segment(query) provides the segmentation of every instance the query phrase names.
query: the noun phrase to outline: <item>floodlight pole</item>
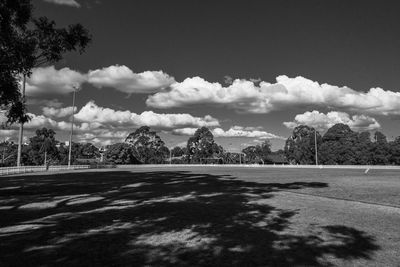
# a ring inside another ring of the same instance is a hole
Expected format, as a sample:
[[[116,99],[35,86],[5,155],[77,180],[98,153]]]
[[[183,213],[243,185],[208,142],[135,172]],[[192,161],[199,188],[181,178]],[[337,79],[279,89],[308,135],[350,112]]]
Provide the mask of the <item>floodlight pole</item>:
[[[68,163],[68,167],[69,169],[71,165],[71,161],[72,143],[73,129],[74,121],[74,117],[75,103],[75,99],[76,95],[77,87],[74,87],[73,96],[72,112],[71,121],[71,129],[69,143],[69,148]]]
[[[314,135],[315,139],[315,164],[317,167],[318,163],[318,158],[317,143],[317,138],[316,129],[314,129],[315,137]]]
[[[17,167],[20,167],[21,165],[22,144],[23,140],[23,122],[20,122],[19,132],[18,143],[17,160]],[[25,94],[26,78],[26,74],[23,75],[22,92],[22,100],[24,103],[25,99]]]

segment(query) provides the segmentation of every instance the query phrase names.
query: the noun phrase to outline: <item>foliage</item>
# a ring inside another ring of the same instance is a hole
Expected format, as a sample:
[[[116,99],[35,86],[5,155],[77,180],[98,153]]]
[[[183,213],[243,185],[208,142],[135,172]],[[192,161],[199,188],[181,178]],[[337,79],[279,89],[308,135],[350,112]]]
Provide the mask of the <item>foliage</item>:
[[[43,165],[46,157],[49,162],[58,161],[59,159],[59,153],[57,147],[57,142],[55,138],[55,132],[51,129],[44,128],[36,130],[36,134],[34,137],[30,138],[30,142],[28,146],[24,146],[23,150],[22,161],[24,165]]]
[[[188,139],[187,146],[187,151],[188,161],[192,163],[201,163],[201,161],[208,158],[212,158],[215,156],[219,157],[223,153],[223,148],[215,143],[213,135],[210,130],[206,126],[201,128],[197,129],[193,136]]]
[[[15,164],[17,157],[17,145],[11,142],[6,141],[1,143],[0,144],[0,160],[1,164],[0,165],[1,167],[12,166]]]
[[[168,156],[169,158],[169,150],[159,136],[147,126],[143,126],[138,129],[134,132],[128,135],[125,141],[125,143],[129,144],[134,150],[135,156],[141,163],[148,164],[156,164],[163,163]]]
[[[392,164],[400,165],[400,137],[399,135],[392,143],[391,141],[389,145],[390,149],[389,151],[390,153],[390,157],[389,159]]]
[[[100,157],[99,149],[97,147],[90,143],[77,143],[73,142],[72,144],[71,151],[71,164],[77,164],[81,161],[85,159],[89,160],[92,159],[96,159]],[[62,144],[60,144],[59,149],[58,147],[60,158],[60,164],[68,164],[69,147]]]
[[[372,146],[372,155],[373,155],[371,163],[375,165],[384,165],[388,164],[390,159],[389,152],[390,151],[386,137],[382,132],[377,131],[374,136],[375,141]]]
[[[171,151],[172,158],[173,157],[180,157],[184,155],[185,153],[184,149],[181,147],[178,146],[174,147]]]
[[[348,165],[357,164],[357,157],[356,149],[358,141],[358,134],[352,131],[348,125],[339,123],[330,128],[326,133],[323,138],[323,142],[320,148],[320,163],[325,164],[343,164]]]
[[[37,19],[32,17],[32,6],[29,0],[20,0],[16,1],[8,0],[0,0],[0,84],[2,88],[0,95],[0,107],[7,110],[8,123],[21,122],[25,122],[29,119],[26,114],[25,100],[22,96],[19,89],[19,81],[21,76],[29,76],[33,68],[41,65],[54,63],[60,61],[65,53],[75,51],[82,53],[91,40],[89,33],[82,25],[78,24],[70,25],[65,28],[55,28],[55,22],[45,17],[41,17]]]
[[[303,125],[299,125],[294,129],[292,134],[286,141],[284,149],[285,155],[288,161],[292,164],[315,164],[315,129],[311,127]],[[316,132],[317,138],[317,146],[321,145],[321,137],[318,131]]]
[[[108,162],[118,164],[140,164],[140,163],[135,156],[135,152],[133,147],[130,145],[126,143],[116,143],[118,144],[108,145],[104,154],[105,161]]]
[[[264,142],[255,146],[251,146],[247,147],[241,151],[246,155],[246,162],[249,163],[262,163],[270,161],[268,157],[271,153],[271,145],[269,141],[270,140],[265,140]]]

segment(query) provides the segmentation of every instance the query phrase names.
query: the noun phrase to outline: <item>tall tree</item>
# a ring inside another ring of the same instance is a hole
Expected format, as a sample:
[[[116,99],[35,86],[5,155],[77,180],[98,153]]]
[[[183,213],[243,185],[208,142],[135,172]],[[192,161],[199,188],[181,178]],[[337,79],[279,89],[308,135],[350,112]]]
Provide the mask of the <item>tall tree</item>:
[[[56,23],[43,16],[37,19],[32,17],[32,6],[30,0],[0,0],[0,84],[2,88],[0,95],[0,102],[1,108],[8,110],[7,115],[9,123],[20,122],[25,122],[29,119],[25,114],[26,110],[25,106],[24,91],[21,96],[19,88],[19,78],[29,76],[33,68],[43,65],[55,63],[62,59],[64,54],[71,51],[77,51],[82,54],[91,40],[91,37],[86,29],[80,24],[76,24],[70,25],[65,28],[56,28]],[[22,85],[24,89],[25,78]]]
[[[205,159],[210,158],[216,155],[220,155],[223,151],[222,147],[215,143],[213,134],[211,132],[206,126],[201,128],[197,129],[193,136],[188,139],[187,146],[187,153],[189,162],[194,162],[198,163]]]
[[[388,164],[390,160],[389,149],[388,143],[385,135],[377,130],[374,135],[374,139],[375,141],[372,146],[372,164],[377,165],[384,165]]]
[[[140,164],[141,162],[135,157],[135,153],[134,148],[130,145],[126,143],[118,143],[116,144],[110,145],[106,147],[106,150],[104,154],[105,161],[117,164]]]
[[[400,165],[400,136],[398,137],[396,137],[394,141],[390,142],[389,146],[390,148],[390,162],[391,164]]]
[[[286,141],[284,149],[287,160],[292,164],[315,164],[315,129],[311,127],[305,125],[302,125],[295,127],[292,134]],[[317,138],[317,144],[319,148],[322,139],[318,131],[316,132]]]
[[[169,150],[159,136],[147,126],[142,126],[134,132],[128,135],[125,142],[134,148],[135,153],[135,157],[141,162],[145,164],[156,164],[163,163],[168,156],[169,158]]]
[[[55,132],[51,129],[44,128],[36,130],[36,135],[31,138],[29,144],[25,149],[24,162],[25,165],[43,165],[45,162],[45,158],[49,162],[57,161],[59,156],[57,146],[57,142],[55,138]]]
[[[319,151],[321,163],[326,164],[331,164],[348,165],[357,164],[357,155],[356,150],[358,142],[358,134],[352,131],[349,126],[345,124],[339,123],[331,127],[325,134],[322,140],[322,143]]]
[[[367,165],[372,164],[372,152],[373,144],[371,140],[371,136],[370,132],[362,132],[358,134],[358,137],[357,142],[354,147],[357,164],[363,165]]]
[[[29,118],[25,115],[25,106],[23,102],[19,88],[19,75],[23,73],[28,73],[34,65],[33,47],[29,40],[24,37],[27,30],[27,25],[31,19],[32,13],[32,6],[29,0],[0,0],[0,84],[1,88],[0,95],[0,108],[7,110],[8,121],[12,123],[16,121],[26,122]]]

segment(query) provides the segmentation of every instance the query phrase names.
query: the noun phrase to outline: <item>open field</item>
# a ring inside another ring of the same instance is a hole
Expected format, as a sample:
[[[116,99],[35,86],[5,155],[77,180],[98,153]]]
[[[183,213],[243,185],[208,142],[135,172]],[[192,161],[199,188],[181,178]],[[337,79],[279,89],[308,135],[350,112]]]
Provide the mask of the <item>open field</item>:
[[[364,170],[328,169],[237,168],[209,167],[200,166],[191,168],[179,167],[158,168],[138,167],[132,169],[90,170],[68,173],[32,174],[24,176],[0,177],[0,266],[217,266],[400,266],[400,170],[371,170],[365,175]]]

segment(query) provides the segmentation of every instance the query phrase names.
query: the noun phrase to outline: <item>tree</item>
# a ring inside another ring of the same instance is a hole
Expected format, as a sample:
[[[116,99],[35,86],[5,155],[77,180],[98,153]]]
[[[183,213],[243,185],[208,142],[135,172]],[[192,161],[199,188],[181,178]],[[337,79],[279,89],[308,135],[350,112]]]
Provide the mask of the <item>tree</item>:
[[[95,159],[100,157],[99,149],[97,147],[90,143],[77,143],[73,142],[72,144],[71,151],[71,162],[72,164],[76,164],[80,161],[85,160]],[[63,146],[65,145],[60,144],[58,149],[60,157],[60,164],[68,164],[68,157],[69,151],[68,147]]]
[[[372,164],[372,150],[373,144],[371,140],[371,136],[370,132],[362,132],[358,134],[357,142],[355,146],[354,147],[357,164],[363,165],[367,165]]]
[[[136,158],[141,162],[145,164],[156,164],[163,163],[168,156],[169,158],[169,150],[159,136],[147,126],[142,126],[133,133],[129,134],[125,141],[125,143],[129,144],[134,150]]]
[[[223,151],[222,147],[215,143],[213,135],[210,130],[206,126],[201,128],[197,129],[193,136],[188,139],[187,146],[187,154],[189,162],[194,162],[201,163],[202,159],[210,158],[216,155],[220,155]]]
[[[104,154],[104,158],[106,162],[109,162],[117,164],[140,164],[141,162],[135,157],[135,153],[134,148],[130,145],[126,143],[119,143],[111,145],[110,145],[106,147],[106,150]]]
[[[350,165],[357,164],[357,155],[356,150],[358,143],[358,134],[352,131],[349,126],[345,124],[339,123],[331,127],[325,134],[322,140],[322,144],[320,147],[320,157],[321,163],[325,164],[329,164]]]
[[[1,143],[0,144],[0,166],[4,167],[9,166],[13,166],[15,163],[17,156],[17,145],[12,142],[5,141]]]
[[[44,128],[36,130],[36,135],[30,139],[29,145],[24,148],[24,152],[23,161],[25,165],[43,165],[45,162],[45,157],[47,162],[56,162],[59,158],[58,150],[56,146],[57,142],[55,139],[55,132],[51,129]]]
[[[388,164],[390,160],[389,149],[388,143],[385,135],[378,131],[374,133],[374,138],[375,142],[372,145],[372,164],[377,165],[384,165]]]
[[[251,146],[247,147],[241,151],[246,155],[246,158],[247,162],[252,163],[258,163],[263,162],[261,163],[267,162],[269,161],[268,157],[271,153],[271,145],[269,141],[270,140],[265,140],[264,142],[255,146]]]
[[[89,33],[82,25],[78,24],[70,25],[66,28],[55,28],[55,22],[43,17],[36,19],[32,17],[32,6],[29,0],[0,0],[0,75],[0,84],[2,88],[2,93],[0,93],[0,105],[2,109],[7,109],[8,123],[20,122],[23,123],[29,119],[25,114],[26,112],[24,95],[20,93],[19,86],[19,80],[21,76],[29,76],[33,68],[46,64],[50,64],[60,61],[65,53],[72,51],[77,51],[82,54],[91,40]],[[24,77],[23,88],[25,88],[25,79]],[[27,25],[31,25],[30,29]]]
[[[178,146],[177,146],[173,148],[171,152],[172,157],[180,157],[184,155],[185,153],[185,151],[183,150],[184,149]]]
[[[31,18],[32,10],[32,6],[29,0],[11,1],[13,0],[0,0],[0,84],[1,88],[0,95],[0,109],[8,109],[7,117],[10,122],[14,122],[18,120],[24,122],[28,120],[28,116],[24,116],[25,112],[25,105],[23,104],[19,88],[18,78],[19,74],[29,72],[33,65],[33,58],[31,46],[28,40],[25,39],[23,33],[27,30],[27,25]]]
[[[390,148],[390,159],[389,159],[391,164],[400,165],[400,136],[398,137],[396,137],[394,141],[390,142],[389,146]]]
[[[290,164],[315,164],[315,129],[311,127],[305,125],[301,125],[294,128],[292,135],[286,140],[284,149],[285,155]],[[316,132],[317,138],[317,146],[319,147],[321,143],[321,137],[318,131]]]

